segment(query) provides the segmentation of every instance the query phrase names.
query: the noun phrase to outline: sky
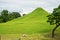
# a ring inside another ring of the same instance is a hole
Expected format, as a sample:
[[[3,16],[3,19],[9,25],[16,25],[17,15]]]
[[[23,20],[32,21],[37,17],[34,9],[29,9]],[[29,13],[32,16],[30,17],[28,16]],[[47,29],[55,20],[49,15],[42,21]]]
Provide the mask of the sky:
[[[25,14],[26,12],[26,14],[31,12],[38,7],[40,7],[44,9],[48,12],[50,13],[54,10],[52,9],[58,7],[59,3],[60,5],[60,0],[0,0],[0,11],[3,11],[1,10],[6,9],[11,12],[16,11],[22,13],[20,14]]]

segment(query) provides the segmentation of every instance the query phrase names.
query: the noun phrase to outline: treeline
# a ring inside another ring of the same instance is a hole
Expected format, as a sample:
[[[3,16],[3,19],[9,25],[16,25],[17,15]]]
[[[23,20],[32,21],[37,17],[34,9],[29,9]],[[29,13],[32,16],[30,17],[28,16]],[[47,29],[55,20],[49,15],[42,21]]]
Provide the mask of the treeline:
[[[7,10],[3,10],[2,12],[1,10],[0,17],[0,23],[2,23],[12,20],[16,18],[21,17],[21,14],[18,12],[11,12],[11,13]]]

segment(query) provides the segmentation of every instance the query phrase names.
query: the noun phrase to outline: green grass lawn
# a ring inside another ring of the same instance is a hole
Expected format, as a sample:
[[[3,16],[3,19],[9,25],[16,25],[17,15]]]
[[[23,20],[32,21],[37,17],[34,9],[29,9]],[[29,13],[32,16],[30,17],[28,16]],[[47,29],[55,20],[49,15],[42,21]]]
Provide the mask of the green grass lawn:
[[[50,32],[52,28],[53,27],[49,27],[51,26],[47,23],[47,17],[46,17],[48,14],[46,11],[41,8],[38,8],[34,10],[34,11],[27,15],[23,17],[15,19],[6,23],[4,23],[0,24],[0,34],[13,34],[11,33],[15,34],[26,33],[28,34],[33,33],[41,33]]]
[[[53,28],[53,26],[49,25],[47,22],[47,15],[50,14],[41,8],[38,8],[36,9],[29,14],[24,16],[10,21],[5,23],[0,23],[0,33],[1,35],[8,34],[36,34],[37,33],[38,34],[51,33],[51,32]],[[44,40],[44,39],[43,38],[43,40]]]

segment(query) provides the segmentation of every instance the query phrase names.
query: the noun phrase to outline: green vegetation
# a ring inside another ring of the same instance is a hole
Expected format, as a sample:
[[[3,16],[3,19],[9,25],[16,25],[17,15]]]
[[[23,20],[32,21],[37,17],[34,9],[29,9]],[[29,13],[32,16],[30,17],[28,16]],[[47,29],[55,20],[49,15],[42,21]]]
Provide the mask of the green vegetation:
[[[12,33],[16,34],[25,33],[29,34],[34,33],[43,33],[50,32],[52,28],[53,27],[49,27],[51,26],[45,21],[47,21],[47,17],[46,17],[48,14],[48,12],[47,12],[41,8],[38,8],[36,9],[32,12],[31,13],[20,18],[15,19],[10,21],[9,22],[0,24],[0,34],[12,34]]]
[[[8,10],[3,10],[0,14],[1,14],[0,17],[0,23],[3,23],[11,20],[17,18],[22,16],[17,12],[13,12],[11,13],[10,14]]]
[[[23,14],[24,17],[26,14]]]
[[[10,20],[20,17],[21,17],[20,13],[18,12],[13,12],[8,15],[9,19]]]
[[[2,22],[7,22],[8,20],[8,10],[3,10],[1,13]]]
[[[56,27],[52,30],[52,38],[54,38],[54,33],[56,29],[60,26],[60,6],[59,4],[58,8],[54,8],[54,10],[52,14],[48,15],[48,23],[49,21],[50,25],[54,25],[55,23]]]
[[[36,9],[27,15],[25,15],[22,17],[17,18],[13,20],[9,21],[5,23],[0,23],[0,35],[2,35],[2,40],[4,36],[5,37],[8,39],[10,39],[7,37],[11,37],[13,40],[13,36],[15,38],[21,38],[23,40],[30,40],[29,38],[31,37],[31,40],[33,40],[33,39],[36,40],[51,40],[51,36],[50,38],[51,34],[51,32],[54,26],[53,24],[53,27],[47,23],[47,19],[48,21],[47,16],[48,15],[50,14],[43,9],[41,8],[36,8]],[[23,34],[26,34],[28,36],[26,37],[22,37]],[[60,32],[58,31],[60,28],[57,30],[56,29],[56,34]],[[57,38],[56,36],[55,38]],[[11,36],[11,34],[12,34],[12,35]],[[15,34],[16,34],[16,35],[15,36]],[[18,36],[19,35],[21,36]],[[47,36],[48,35],[50,36]],[[24,38],[25,38],[26,39],[24,39]]]

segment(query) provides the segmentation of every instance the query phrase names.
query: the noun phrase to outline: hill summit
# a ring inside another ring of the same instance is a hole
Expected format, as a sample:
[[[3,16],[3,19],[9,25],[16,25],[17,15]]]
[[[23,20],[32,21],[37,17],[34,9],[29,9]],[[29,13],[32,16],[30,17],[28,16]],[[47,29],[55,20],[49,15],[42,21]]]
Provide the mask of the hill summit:
[[[38,14],[39,12],[40,16],[42,14],[43,15],[47,15],[48,14],[47,11],[46,11],[42,8],[37,8],[31,12],[33,13],[37,13]]]

